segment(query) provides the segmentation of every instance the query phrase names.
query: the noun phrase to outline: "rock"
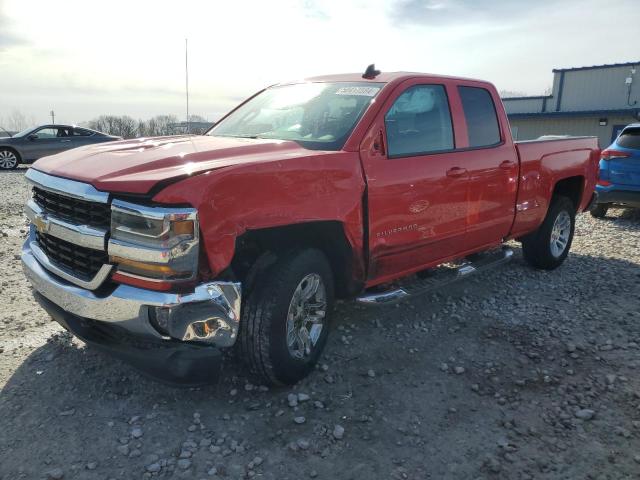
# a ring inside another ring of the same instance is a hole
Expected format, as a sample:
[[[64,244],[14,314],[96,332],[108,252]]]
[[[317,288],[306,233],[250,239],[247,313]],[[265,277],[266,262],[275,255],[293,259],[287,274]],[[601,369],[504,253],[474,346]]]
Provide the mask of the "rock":
[[[215,467],[210,468],[207,473],[210,477],[211,476],[217,475],[218,471],[217,467],[213,466]]]
[[[62,469],[60,468],[55,468],[51,470],[50,470],[46,473],[47,477],[47,479],[54,480],[60,480],[64,478],[64,473]]]
[[[153,473],[159,472],[161,469],[161,465],[157,462],[150,464],[145,467],[146,471]]]
[[[59,416],[71,416],[75,414],[75,409],[71,408],[73,409],[70,409],[63,411],[59,413]]]
[[[254,458],[251,463],[256,467],[261,465],[263,462],[263,458],[259,456],[254,457]]]
[[[454,372],[457,374],[463,374],[465,372],[465,368],[461,366],[457,366],[454,368]]]
[[[131,431],[131,437],[137,439],[142,437],[143,436],[143,432],[141,428],[139,427],[134,427]]]
[[[367,376],[370,378],[375,378],[376,376],[376,374],[374,370],[373,369],[369,369],[367,373]]]
[[[305,402],[310,400],[310,396],[308,394],[304,393],[298,393],[297,397],[297,401],[301,403]]]
[[[117,447],[117,451],[121,454],[125,456],[129,455],[129,446],[125,444],[126,445],[120,445]]]
[[[184,458],[177,460],[177,465],[180,469],[185,470],[191,467],[191,460]]]
[[[298,439],[296,443],[297,443],[297,445],[301,450],[305,450],[309,449],[310,446],[310,442],[308,440],[304,439]]]
[[[595,414],[594,410],[588,409],[580,409],[575,412],[575,417],[579,419],[586,420],[590,420],[594,418]]]
[[[287,396],[287,398],[289,407],[296,407],[298,404],[298,396],[295,394],[292,393]]]
[[[332,433],[334,438],[338,440],[342,439],[344,437],[345,429],[340,425],[335,425]]]
[[[294,417],[294,419],[293,419],[296,424],[303,424],[306,422],[306,418],[303,416],[296,416],[298,417]]]
[[[86,466],[87,469],[90,470],[95,470],[97,467],[97,462],[89,462]]]

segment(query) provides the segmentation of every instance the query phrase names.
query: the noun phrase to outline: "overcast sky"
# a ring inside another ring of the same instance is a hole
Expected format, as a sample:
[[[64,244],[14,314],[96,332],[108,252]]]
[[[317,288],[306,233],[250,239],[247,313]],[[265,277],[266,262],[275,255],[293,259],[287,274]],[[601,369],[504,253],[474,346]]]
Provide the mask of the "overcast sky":
[[[191,112],[213,120],[259,88],[272,83],[326,73],[361,71],[371,62],[384,71],[408,70],[482,78],[494,82],[499,89],[541,94],[553,82],[551,69],[640,60],[637,36],[640,20],[639,0],[299,0],[268,1],[112,0],[103,3],[86,0],[0,0],[0,118],[17,109],[41,122],[48,121],[48,112],[53,108],[59,122],[78,123],[102,114],[127,114],[139,119],[169,113],[184,117],[184,38],[189,38]]]

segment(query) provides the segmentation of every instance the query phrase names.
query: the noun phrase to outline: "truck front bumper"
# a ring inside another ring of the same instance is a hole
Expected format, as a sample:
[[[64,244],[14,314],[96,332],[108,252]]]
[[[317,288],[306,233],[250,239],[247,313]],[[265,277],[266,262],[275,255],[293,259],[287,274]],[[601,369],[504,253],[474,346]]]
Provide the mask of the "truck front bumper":
[[[52,274],[39,263],[31,248],[32,236],[23,245],[22,262],[25,273],[33,287],[35,298],[55,320],[85,342],[95,345],[125,360],[146,373],[172,383],[195,384],[209,383],[219,374],[221,354],[220,349],[235,344],[239,328],[241,295],[240,284],[229,282],[212,282],[198,285],[193,293],[185,294],[159,292],[123,285],[92,291],[75,286]]]

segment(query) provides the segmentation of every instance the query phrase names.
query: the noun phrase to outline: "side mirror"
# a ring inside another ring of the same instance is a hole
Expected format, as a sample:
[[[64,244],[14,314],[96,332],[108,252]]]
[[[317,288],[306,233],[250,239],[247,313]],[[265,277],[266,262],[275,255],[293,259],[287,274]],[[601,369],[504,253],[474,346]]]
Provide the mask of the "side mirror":
[[[27,136],[27,138],[29,141],[33,141],[37,139],[38,137],[38,135],[36,134],[31,134]]]

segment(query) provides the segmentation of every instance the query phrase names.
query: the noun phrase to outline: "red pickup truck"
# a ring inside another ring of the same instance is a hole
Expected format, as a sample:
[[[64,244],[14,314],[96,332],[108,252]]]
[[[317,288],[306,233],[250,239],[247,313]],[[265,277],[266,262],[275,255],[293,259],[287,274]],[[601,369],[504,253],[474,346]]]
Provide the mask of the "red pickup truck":
[[[369,67],[366,73],[326,76],[272,86],[257,93],[225,116],[205,135],[137,139],[83,147],[38,160],[26,174],[34,189],[25,211],[32,223],[21,257],[37,299],[55,320],[80,338],[125,359],[146,372],[172,382],[202,383],[218,376],[223,350],[233,347],[264,383],[289,385],[301,379],[314,367],[326,342],[334,298],[354,298],[366,304],[382,304],[434,288],[509,259],[513,251],[502,245],[511,238],[522,242],[523,257],[536,268],[553,269],[564,261],[571,246],[576,213],[586,210],[593,197],[599,153],[595,137],[513,142],[506,113],[494,86],[484,81],[416,73],[381,73]]]

